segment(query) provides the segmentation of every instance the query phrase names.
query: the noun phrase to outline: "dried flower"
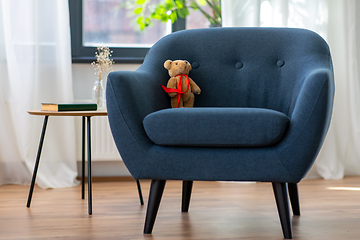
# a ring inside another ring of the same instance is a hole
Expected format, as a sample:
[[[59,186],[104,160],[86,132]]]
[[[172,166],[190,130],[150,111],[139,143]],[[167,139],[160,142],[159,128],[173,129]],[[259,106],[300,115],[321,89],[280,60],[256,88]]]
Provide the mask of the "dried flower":
[[[108,47],[102,46],[98,46],[97,48],[97,52],[95,52],[95,56],[97,59],[95,63],[95,61],[91,63],[95,68],[95,73],[98,77],[98,80],[101,81],[103,76],[106,72],[111,72],[112,70],[112,64],[115,62],[111,59],[110,59],[112,52]]]

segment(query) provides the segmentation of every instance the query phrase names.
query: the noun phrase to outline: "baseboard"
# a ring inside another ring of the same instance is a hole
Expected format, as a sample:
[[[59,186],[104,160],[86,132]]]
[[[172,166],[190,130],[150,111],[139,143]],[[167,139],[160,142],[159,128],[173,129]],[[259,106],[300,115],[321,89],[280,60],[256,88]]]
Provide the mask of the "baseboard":
[[[112,176],[102,177],[98,176],[96,177],[92,177],[92,182],[114,182],[131,181],[135,181],[134,178],[133,178],[129,176]],[[77,180],[81,181],[81,177],[77,177]],[[85,176],[85,182],[89,181],[88,180],[87,176],[86,178]]]
[[[118,177],[122,178],[123,177],[128,177],[132,178],[123,161],[92,161],[92,167],[91,165],[92,175],[93,179],[97,177],[102,177],[100,178],[109,177],[114,177],[114,178]],[[78,177],[82,176],[81,168],[82,169],[81,165],[81,161],[77,161],[77,165]],[[87,162],[85,162],[85,176],[87,176]]]

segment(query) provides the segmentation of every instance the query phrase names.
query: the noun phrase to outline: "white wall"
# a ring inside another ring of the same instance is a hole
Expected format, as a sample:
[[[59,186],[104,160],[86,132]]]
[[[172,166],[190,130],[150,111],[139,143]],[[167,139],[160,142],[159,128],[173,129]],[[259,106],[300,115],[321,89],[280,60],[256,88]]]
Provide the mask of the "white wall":
[[[75,101],[82,101],[91,100],[91,93],[94,82],[96,78],[95,72],[93,66],[90,65],[92,64],[72,64],[73,87]],[[113,67],[113,71],[133,71],[137,69],[140,65],[141,64],[114,64]]]

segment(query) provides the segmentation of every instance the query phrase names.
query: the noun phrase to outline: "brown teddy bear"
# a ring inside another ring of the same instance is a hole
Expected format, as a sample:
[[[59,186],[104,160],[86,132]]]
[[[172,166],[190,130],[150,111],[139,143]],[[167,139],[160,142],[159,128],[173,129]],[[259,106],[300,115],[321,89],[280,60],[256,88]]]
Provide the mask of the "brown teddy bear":
[[[167,87],[162,86],[164,90],[168,93],[171,98],[171,104],[172,108],[193,107],[194,103],[194,93],[198,95],[201,93],[201,90],[192,79],[188,76],[189,72],[192,68],[189,62],[185,60],[176,60],[172,61],[168,60],[164,62],[164,66],[168,71],[171,78],[168,80]]]

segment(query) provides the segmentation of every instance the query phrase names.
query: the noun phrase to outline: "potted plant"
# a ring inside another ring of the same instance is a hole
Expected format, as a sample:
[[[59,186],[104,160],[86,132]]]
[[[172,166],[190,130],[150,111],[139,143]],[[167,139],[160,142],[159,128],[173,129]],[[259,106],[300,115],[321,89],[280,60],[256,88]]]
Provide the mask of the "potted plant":
[[[174,23],[177,21],[178,17],[185,18],[189,13],[189,9],[199,11],[208,19],[210,26],[221,26],[222,22],[221,11],[221,0],[164,0],[157,4],[151,4],[150,0],[136,0],[136,7],[134,13],[139,16],[137,19],[137,23],[142,31],[143,29],[152,25],[152,20],[156,20],[164,22],[168,22],[170,20]],[[206,12],[203,8],[206,4],[212,9],[211,13]]]

